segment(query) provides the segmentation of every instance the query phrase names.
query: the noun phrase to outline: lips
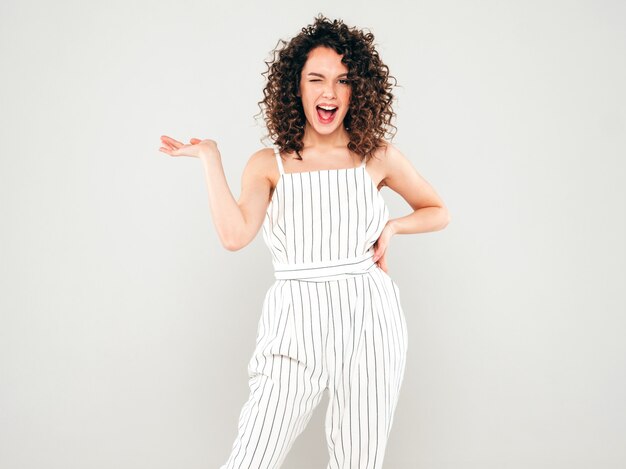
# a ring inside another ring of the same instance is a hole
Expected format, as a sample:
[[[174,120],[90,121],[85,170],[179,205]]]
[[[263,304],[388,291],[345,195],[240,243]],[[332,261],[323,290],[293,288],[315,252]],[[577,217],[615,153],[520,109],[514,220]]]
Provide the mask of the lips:
[[[316,108],[319,117],[321,121],[325,122],[329,122],[333,119],[336,112],[338,108],[336,106],[333,110],[328,110],[323,108],[318,105]]]

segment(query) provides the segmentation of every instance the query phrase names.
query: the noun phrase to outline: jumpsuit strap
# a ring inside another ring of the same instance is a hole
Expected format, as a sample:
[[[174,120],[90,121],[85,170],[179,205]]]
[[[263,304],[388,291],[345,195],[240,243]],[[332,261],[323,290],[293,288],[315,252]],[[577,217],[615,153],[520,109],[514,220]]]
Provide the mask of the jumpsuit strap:
[[[275,144],[274,146],[274,150],[278,168],[281,175],[285,174],[284,173],[284,169],[283,166],[282,161],[278,147]]]
[[[361,164],[360,163],[360,167],[365,167],[366,163],[367,157],[363,157],[363,160]]]

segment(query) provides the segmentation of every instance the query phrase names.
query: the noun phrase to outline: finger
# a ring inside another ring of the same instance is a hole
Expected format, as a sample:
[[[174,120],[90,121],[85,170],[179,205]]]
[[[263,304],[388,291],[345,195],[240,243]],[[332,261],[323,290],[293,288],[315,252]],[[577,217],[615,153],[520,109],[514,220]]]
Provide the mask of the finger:
[[[384,255],[385,251],[385,246],[381,245],[375,250],[374,259],[376,261],[378,260]]]
[[[162,143],[164,146],[170,150],[172,150],[176,148],[172,143],[166,140],[163,140]]]
[[[182,156],[182,152],[183,150],[182,148],[178,148],[178,149],[173,150],[171,154],[173,155],[171,156]]]
[[[382,265],[385,265],[386,263],[386,251],[385,251],[383,252],[382,252],[378,260]]]
[[[161,137],[164,142],[176,148],[177,148],[183,145],[183,143],[176,140],[170,137],[166,136],[163,136]]]
[[[162,141],[167,142],[171,144],[176,143],[180,143],[180,142],[173,138],[166,135],[162,135],[161,138]]]
[[[163,135],[162,134],[161,139],[162,143],[167,145],[171,145],[176,141],[170,137]]]

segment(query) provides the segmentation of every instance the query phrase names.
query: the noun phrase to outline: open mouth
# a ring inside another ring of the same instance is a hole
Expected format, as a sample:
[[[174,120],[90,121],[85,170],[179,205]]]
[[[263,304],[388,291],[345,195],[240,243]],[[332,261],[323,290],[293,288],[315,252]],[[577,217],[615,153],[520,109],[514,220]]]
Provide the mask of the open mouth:
[[[328,122],[332,121],[336,112],[338,108],[336,107],[332,108],[324,106],[325,107],[316,106],[318,116],[322,122]]]

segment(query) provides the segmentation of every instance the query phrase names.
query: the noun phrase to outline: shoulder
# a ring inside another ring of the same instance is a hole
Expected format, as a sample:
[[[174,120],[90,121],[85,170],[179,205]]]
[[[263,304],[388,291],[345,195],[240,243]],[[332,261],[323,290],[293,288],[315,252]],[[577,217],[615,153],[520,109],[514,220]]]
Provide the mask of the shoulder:
[[[261,178],[269,180],[274,187],[278,174],[274,149],[270,147],[264,147],[252,153],[247,162],[245,171],[250,172]]]
[[[379,159],[384,166],[392,165],[397,162],[402,160],[406,160],[406,158],[399,148],[387,140],[383,140],[381,145],[374,153],[375,157]]]
[[[253,153],[249,158],[248,163],[253,164],[259,165],[267,164],[268,161],[274,157],[274,150],[270,147],[264,147],[259,149]]]
[[[381,186],[387,185],[389,178],[393,176],[393,174],[406,169],[407,159],[400,149],[390,142],[383,139],[381,146],[374,151],[371,166],[375,167],[375,171],[380,175],[381,182]]]

